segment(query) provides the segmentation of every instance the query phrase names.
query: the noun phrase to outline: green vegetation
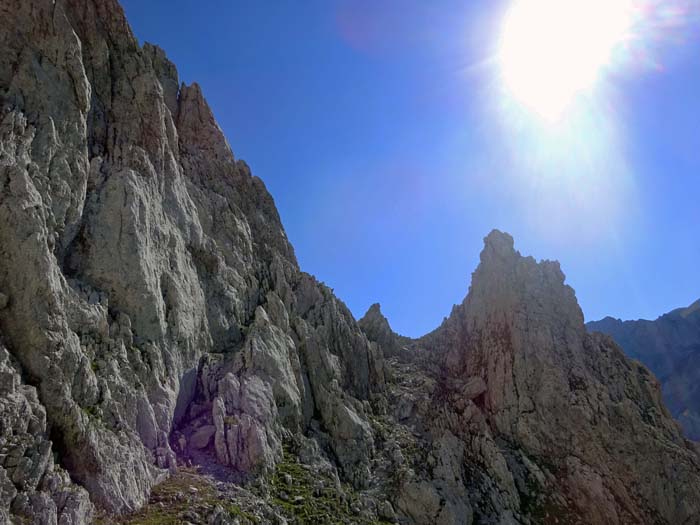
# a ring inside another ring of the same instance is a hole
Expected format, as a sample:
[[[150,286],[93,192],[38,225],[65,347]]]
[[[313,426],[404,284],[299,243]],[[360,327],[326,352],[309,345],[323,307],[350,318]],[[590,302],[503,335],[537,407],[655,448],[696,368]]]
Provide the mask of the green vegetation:
[[[101,418],[101,411],[100,411],[98,406],[94,405],[86,407],[81,407],[83,411],[87,416],[93,420],[95,420],[99,421]]]
[[[275,471],[263,480],[263,493],[258,495],[295,525],[390,525],[385,521],[362,517],[359,495],[348,485],[343,485],[339,490],[331,476],[318,473],[308,466],[301,464],[293,453],[285,449],[282,460],[276,467]],[[265,521],[247,510],[245,499],[232,500],[219,490],[212,479],[202,474],[195,468],[183,468],[153,489],[149,503],[137,512],[126,516],[118,517],[102,515],[96,521],[96,525],[171,525],[188,521],[195,524],[207,518],[219,507],[230,516],[239,518],[241,525],[260,525]]]
[[[238,517],[243,525],[258,524],[258,517],[244,511],[239,505],[223,498],[209,479],[199,474],[196,468],[180,468],[176,474],[153,488],[149,503],[137,512],[123,517],[99,516],[96,521],[96,525],[171,525],[187,521],[194,521],[187,516],[195,513],[201,516],[205,516],[219,506],[232,517]]]
[[[322,475],[299,463],[293,454],[285,449],[282,461],[278,464],[270,480],[272,491],[272,503],[281,509],[286,516],[294,523],[302,525],[323,524],[342,524],[353,523],[359,525],[382,525],[389,522],[365,519],[352,509],[358,507],[358,496],[350,486],[343,485],[341,492],[335,486],[332,478]]]

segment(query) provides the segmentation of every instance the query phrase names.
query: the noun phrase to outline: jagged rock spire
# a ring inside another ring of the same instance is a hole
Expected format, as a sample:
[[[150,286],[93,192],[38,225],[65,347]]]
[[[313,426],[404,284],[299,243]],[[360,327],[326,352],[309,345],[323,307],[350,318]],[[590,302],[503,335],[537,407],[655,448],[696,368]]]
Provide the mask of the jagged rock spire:
[[[478,403],[492,433],[516,445],[520,451],[531,458],[544,458],[558,469],[557,482],[572,498],[572,504],[591,523],[624,523],[649,521],[646,505],[663,510],[670,523],[682,522],[700,514],[700,508],[692,502],[692,491],[700,489],[699,462],[697,455],[688,449],[676,423],[670,417],[662,403],[658,381],[641,364],[629,362],[611,339],[588,335],[574,292],[566,283],[558,262],[536,261],[515,251],[512,236],[495,230],[486,237],[479,266],[474,273],[468,296],[441,327],[422,342],[444,357],[445,374],[453,382],[483,380],[486,388]],[[671,491],[665,483],[655,482],[671,467],[683,481]],[[644,441],[644,453],[638,446]]]
[[[398,354],[402,347],[402,338],[392,330],[388,320],[383,314],[379,303],[374,303],[368,310],[363,317],[359,320],[358,324],[370,341],[377,343],[381,349],[385,357],[389,357]]]

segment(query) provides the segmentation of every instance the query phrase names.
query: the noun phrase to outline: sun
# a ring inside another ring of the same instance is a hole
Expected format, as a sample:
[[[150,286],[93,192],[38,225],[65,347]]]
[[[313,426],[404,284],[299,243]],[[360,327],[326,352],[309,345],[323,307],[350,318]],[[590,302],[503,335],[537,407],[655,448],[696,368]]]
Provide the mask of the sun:
[[[578,97],[594,88],[604,69],[612,63],[616,48],[624,42],[630,30],[633,18],[632,0],[514,0],[514,4],[507,13],[503,25],[500,43],[499,58],[503,82],[510,95],[531,111],[548,121],[558,121]]]

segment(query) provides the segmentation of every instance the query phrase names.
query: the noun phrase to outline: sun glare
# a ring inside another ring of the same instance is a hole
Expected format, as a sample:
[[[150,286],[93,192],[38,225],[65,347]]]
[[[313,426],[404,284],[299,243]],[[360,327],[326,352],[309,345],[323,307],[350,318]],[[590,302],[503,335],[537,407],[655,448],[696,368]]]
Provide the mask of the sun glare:
[[[633,19],[631,0],[515,0],[505,19],[502,31],[499,56],[503,81],[511,96],[531,111],[548,121],[558,121],[577,97],[593,89],[603,70],[613,62],[616,47],[623,43],[630,30]]]
[[[635,76],[663,73],[676,53],[691,53],[700,27],[700,0],[511,0],[490,43],[484,64],[489,75],[484,105],[486,129],[493,129],[499,156],[485,180],[506,181],[500,197],[512,199],[512,206],[520,206],[523,219],[543,237],[570,242],[573,233],[578,243],[583,239],[596,240],[623,230],[634,222],[637,199],[637,168],[633,163],[627,127],[631,114],[626,90],[634,89]]]

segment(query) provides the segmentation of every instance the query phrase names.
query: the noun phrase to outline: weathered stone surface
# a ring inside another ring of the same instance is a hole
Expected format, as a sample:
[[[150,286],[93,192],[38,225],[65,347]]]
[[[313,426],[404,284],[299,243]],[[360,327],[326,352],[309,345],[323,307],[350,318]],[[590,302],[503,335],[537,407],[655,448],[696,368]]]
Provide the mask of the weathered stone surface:
[[[190,445],[196,449],[204,449],[209,445],[211,440],[216,432],[216,426],[212,425],[205,425],[194,432],[190,440]]]
[[[609,317],[596,322],[587,323],[587,328],[591,331],[596,331],[610,335],[623,349],[627,355],[644,363],[661,381],[664,399],[672,414],[681,424],[687,436],[693,440],[700,441],[700,365],[700,300],[688,307],[677,309],[661,316],[655,320],[623,321]]]
[[[238,493],[259,515],[284,524],[291,507],[324,512],[318,520],[331,520],[328,508],[342,508],[343,523],[371,522],[380,516],[409,523],[534,523],[551,518],[590,523],[699,523],[700,462],[696,446],[684,441],[660,400],[658,383],[645,368],[627,359],[609,338],[586,334],[580,309],[557,264],[519,256],[508,234],[489,234],[467,298],[437,330],[416,342],[396,335],[376,305],[358,324],[344,304],[325,286],[300,270],[270,195],[244,162],[236,160],[198,86],[180,85],[176,69],[159,47],[136,42],[117,0],[0,0],[0,330],[5,341],[0,349],[0,520],[78,525],[89,522],[94,503],[108,516],[134,512],[148,501],[152,487],[166,479],[195,479],[200,473],[177,471],[178,465],[192,464],[218,479],[226,498]],[[215,509],[203,494],[196,512],[185,509],[177,519],[228,523],[234,510]],[[294,473],[282,510],[269,490]],[[305,480],[307,492],[295,494],[295,480]]]
[[[700,459],[690,448],[661,401],[659,383],[644,366],[628,360],[609,338],[587,333],[572,289],[564,284],[564,277],[557,263],[526,258],[514,250],[512,237],[495,231],[487,237],[479,266],[474,273],[469,294],[437,331],[420,342],[445,356],[444,372],[450,387],[461,378],[482,377],[488,388],[475,401],[488,423],[488,432],[512,445],[498,446],[515,483],[522,510],[523,496],[529,497],[522,485],[534,484],[538,478],[546,480],[542,490],[560,494],[559,510],[562,515],[578,516],[587,523],[697,522],[700,518],[700,505],[692,495],[700,489]],[[673,470],[675,483],[664,482],[668,469]],[[532,463],[545,475],[533,475]],[[508,480],[505,471],[494,478]]]
[[[35,389],[22,381],[18,367],[0,341],[0,523],[11,523],[10,513],[34,523],[53,523],[63,525],[75,525],[89,523],[93,512],[93,507],[85,490],[74,485],[60,466],[54,464],[52,453],[52,444],[48,437],[45,408],[40,404]]]
[[[211,352],[237,356],[234,368],[223,367],[243,384],[266,383],[274,409],[262,419],[242,409],[240,426],[224,422],[226,447],[241,446],[251,453],[233,461],[244,470],[275,461],[282,431],[302,432],[319,416],[348,478],[364,479],[372,447],[346,454],[344,438],[348,430],[337,425],[363,399],[382,388],[381,356],[373,349],[346,308],[326,289],[299,270],[270,195],[244,163],[235,159],[198,86],[180,85],[175,68],[156,45],[138,45],[116,0],[7,0],[0,3],[0,187],[0,288],[4,296],[0,325],[17,360],[35,382],[53,430],[62,463],[100,506],[119,513],[134,510],[146,502],[150,489],[174,463],[171,447],[160,438],[188,417],[188,406],[195,396],[201,357]],[[322,409],[314,392],[333,379],[338,381]],[[309,377],[309,366],[323,361],[325,372]],[[371,440],[367,433],[355,433],[355,439]],[[217,393],[207,393],[210,404]]]
[[[376,302],[368,310],[362,318],[357,322],[370,341],[376,342],[380,347],[386,357],[398,355],[401,351],[404,345],[409,342],[408,338],[400,336],[392,330],[386,317],[382,314],[380,305]]]

